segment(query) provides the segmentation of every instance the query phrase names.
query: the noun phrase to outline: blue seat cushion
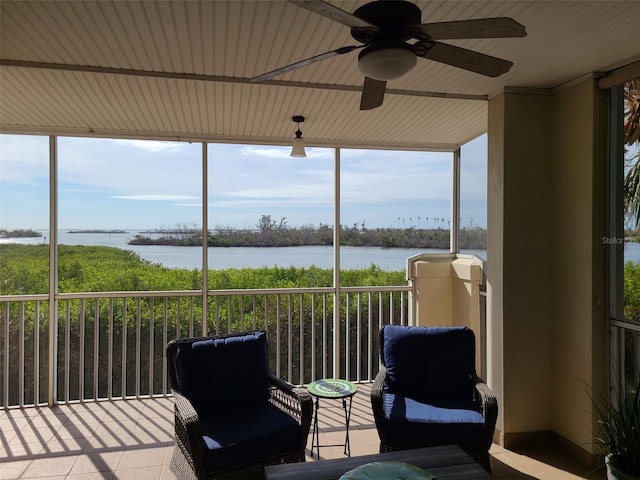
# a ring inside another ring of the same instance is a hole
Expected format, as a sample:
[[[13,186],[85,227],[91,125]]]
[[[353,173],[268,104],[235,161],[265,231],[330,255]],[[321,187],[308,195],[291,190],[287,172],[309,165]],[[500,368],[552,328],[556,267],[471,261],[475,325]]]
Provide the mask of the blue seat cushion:
[[[388,430],[390,438],[402,443],[429,445],[455,444],[462,445],[482,445],[485,439],[484,428],[484,418],[476,405],[466,397],[446,396],[414,397],[403,396],[391,393],[384,393],[384,409],[385,417],[388,421]]]
[[[382,359],[387,371],[387,384],[391,392],[406,394],[424,395],[473,396],[475,369],[475,337],[472,330],[466,327],[413,327],[393,325],[386,325],[382,331]]]
[[[296,420],[267,401],[262,404],[209,417],[201,421],[201,425],[205,447],[205,461],[207,472],[222,469],[236,465],[250,463],[261,458],[270,457],[279,453],[294,450],[299,446],[301,435],[300,426]]]
[[[204,417],[225,411],[242,408],[262,403],[270,398],[270,381],[267,354],[267,340],[265,332],[252,332],[252,333],[229,337],[185,341],[178,344],[175,358],[177,379],[180,391],[189,399],[200,416]]]

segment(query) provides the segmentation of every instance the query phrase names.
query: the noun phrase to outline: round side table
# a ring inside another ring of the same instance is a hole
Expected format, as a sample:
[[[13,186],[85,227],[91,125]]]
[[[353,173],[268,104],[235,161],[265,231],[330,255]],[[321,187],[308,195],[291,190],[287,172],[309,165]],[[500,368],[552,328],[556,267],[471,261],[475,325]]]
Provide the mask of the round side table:
[[[349,428],[350,416],[353,397],[357,391],[357,385],[347,380],[330,378],[317,380],[311,383],[307,386],[307,390],[315,399],[314,419],[312,437],[311,455],[313,458],[313,449],[316,448],[316,456],[319,460],[319,448],[329,446],[342,446],[342,444],[332,445],[319,445],[318,413],[320,406],[319,398],[330,399],[341,399],[344,413],[346,432],[344,447],[344,454],[350,457]]]

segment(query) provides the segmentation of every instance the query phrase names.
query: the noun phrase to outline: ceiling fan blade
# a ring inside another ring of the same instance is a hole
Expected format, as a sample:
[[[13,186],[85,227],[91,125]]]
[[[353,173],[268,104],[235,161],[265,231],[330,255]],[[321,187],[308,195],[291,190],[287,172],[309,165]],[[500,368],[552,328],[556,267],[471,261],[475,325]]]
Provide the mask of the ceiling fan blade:
[[[513,63],[509,61],[470,50],[455,46],[443,43],[436,42],[422,57],[439,62],[491,77],[497,77],[509,71]]]
[[[422,31],[434,40],[455,39],[488,38],[502,38],[523,37],[527,35],[525,27],[509,17],[497,17],[495,18],[475,19],[469,20],[442,22],[432,23],[417,25]]]
[[[360,46],[349,46],[343,47],[321,54],[300,61],[277,69],[252,78],[251,82],[257,82],[265,80],[311,64],[339,55],[345,54],[357,49],[365,47],[365,44]]]
[[[377,31],[378,27],[335,6],[322,0],[289,0],[289,2],[306,9],[353,28],[371,28]]]
[[[382,81],[366,77],[365,78],[362,91],[360,110],[370,110],[382,105],[386,88],[386,81]]]

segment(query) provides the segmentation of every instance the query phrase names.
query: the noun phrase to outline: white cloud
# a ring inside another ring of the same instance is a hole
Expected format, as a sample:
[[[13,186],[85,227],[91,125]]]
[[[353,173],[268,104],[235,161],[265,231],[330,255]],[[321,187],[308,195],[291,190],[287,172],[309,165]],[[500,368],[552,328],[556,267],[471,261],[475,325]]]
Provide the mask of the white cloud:
[[[125,139],[123,140],[114,140],[114,142],[127,146],[133,147],[151,152],[177,152],[184,148],[185,144],[181,142],[171,142],[163,141],[145,140]]]
[[[142,195],[114,195],[109,197],[112,198],[137,201],[169,201],[190,200],[194,200],[199,197],[188,195],[157,194],[144,194]]]
[[[49,144],[48,137],[43,137],[23,135],[0,135],[0,178],[2,182],[12,182],[27,185],[35,185],[43,181],[48,183],[49,167]]]
[[[129,209],[124,216],[118,213],[118,220],[135,223],[135,217],[149,225],[172,214],[170,207],[201,207],[201,145],[178,142],[76,138],[59,138],[59,172],[61,201],[69,205],[99,207],[104,200],[118,199],[105,208]],[[333,150],[329,148],[307,148],[307,158],[290,158],[290,147],[209,144],[209,203],[216,215],[239,216],[234,222],[255,222],[255,209],[265,209],[262,213],[293,218],[301,208],[307,210],[303,223],[317,224],[316,216],[331,216],[334,189]],[[376,151],[341,149],[341,199],[345,208],[357,216],[357,211],[367,211],[367,217],[393,211],[393,219],[416,208],[426,211],[430,204],[448,202],[451,195],[451,153]],[[45,191],[48,183],[48,137],[0,135],[0,175],[2,182],[15,182],[17,186],[38,182],[38,189]],[[486,198],[486,164],[472,162],[478,151],[486,153],[486,146],[477,141],[463,155],[463,199]],[[5,198],[4,210],[24,211],[15,195]],[[173,213],[176,217],[184,215],[185,208]],[[367,224],[373,224],[374,218],[367,218]]]
[[[243,146],[240,151],[243,155],[252,156],[257,156],[271,158],[289,158],[289,151],[282,147],[271,147],[249,146]]]

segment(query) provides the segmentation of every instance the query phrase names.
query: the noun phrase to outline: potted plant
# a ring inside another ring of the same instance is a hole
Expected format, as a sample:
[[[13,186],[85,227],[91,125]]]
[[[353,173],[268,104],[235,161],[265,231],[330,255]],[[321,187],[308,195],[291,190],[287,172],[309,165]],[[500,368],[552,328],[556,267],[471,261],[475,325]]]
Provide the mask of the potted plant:
[[[593,404],[597,422],[597,428],[594,443],[604,452],[608,480],[640,480],[640,382],[634,390],[628,391],[623,384],[615,389],[612,401],[603,397],[595,398]]]

